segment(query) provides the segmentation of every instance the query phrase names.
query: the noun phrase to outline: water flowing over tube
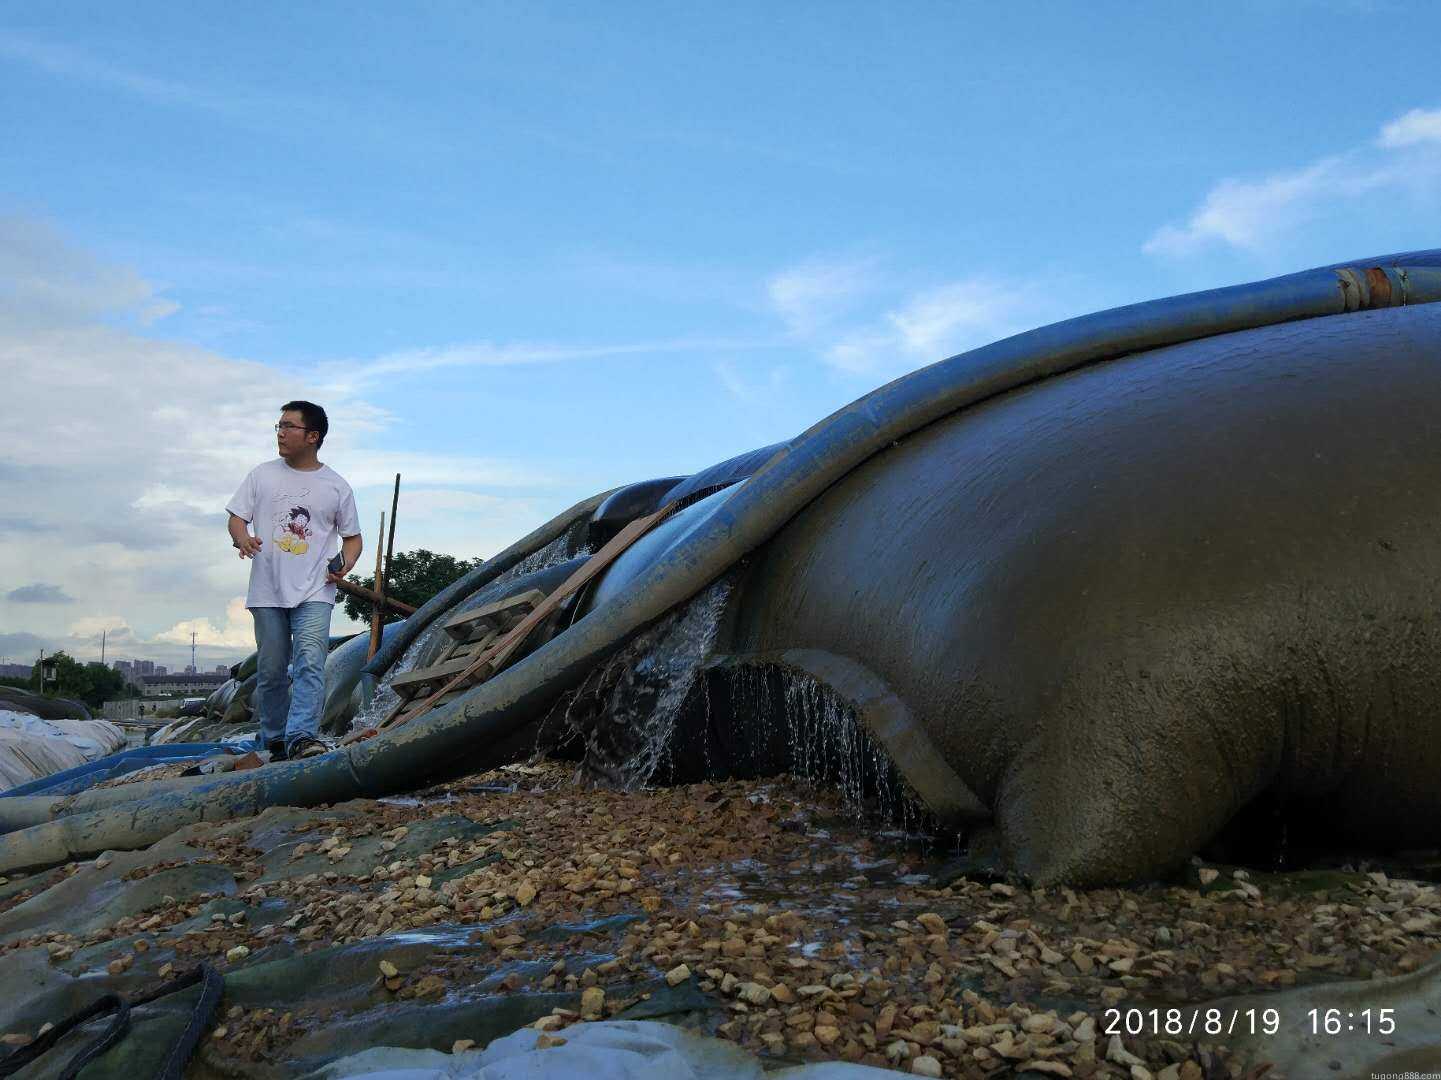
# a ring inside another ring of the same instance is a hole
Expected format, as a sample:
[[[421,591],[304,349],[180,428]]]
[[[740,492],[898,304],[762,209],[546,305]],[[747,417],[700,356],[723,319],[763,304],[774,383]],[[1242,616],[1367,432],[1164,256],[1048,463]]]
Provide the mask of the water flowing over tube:
[[[517,734],[549,704],[638,631],[695,595],[743,556],[762,544],[825,489],[880,450],[948,414],[1027,384],[1102,360],[1235,331],[1374,308],[1441,301],[1441,251],[1425,251],[1318,269],[1261,282],[1132,305],[1043,327],[931,365],[893,381],[824,419],[775,453],[765,465],[688,528],[661,557],[624,588],[542,647],[465,695],[401,728],[310,760],[211,778],[190,786],[132,793],[14,807],[0,826],[17,830],[0,837],[0,872],[50,864],[107,850],[143,847],[189,823],[245,817],[273,805],[310,806],[408,791],[458,772],[487,768],[515,756]],[[558,535],[599,504],[599,495],[549,523],[426,604],[370,667],[383,672],[435,615]]]

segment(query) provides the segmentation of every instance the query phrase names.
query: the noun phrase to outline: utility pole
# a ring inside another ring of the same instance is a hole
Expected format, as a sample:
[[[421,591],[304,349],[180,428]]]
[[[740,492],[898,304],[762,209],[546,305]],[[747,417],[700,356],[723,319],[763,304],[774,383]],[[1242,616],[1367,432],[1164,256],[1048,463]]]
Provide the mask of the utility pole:
[[[196,635],[195,631],[192,631],[192,641],[191,645],[192,657],[191,669],[192,673],[196,673]]]
[[[104,628],[102,631],[102,650],[101,663],[103,667],[105,662],[106,638],[107,632]]]

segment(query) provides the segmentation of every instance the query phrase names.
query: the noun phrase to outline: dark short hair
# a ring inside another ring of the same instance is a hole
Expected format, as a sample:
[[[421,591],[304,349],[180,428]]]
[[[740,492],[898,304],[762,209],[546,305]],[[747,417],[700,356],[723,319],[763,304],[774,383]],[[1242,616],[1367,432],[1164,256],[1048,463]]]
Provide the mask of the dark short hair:
[[[320,406],[311,402],[302,400],[289,401],[281,407],[281,412],[294,411],[301,413],[305,428],[318,433],[319,437],[317,447],[322,446],[328,430],[328,419],[324,409]]]

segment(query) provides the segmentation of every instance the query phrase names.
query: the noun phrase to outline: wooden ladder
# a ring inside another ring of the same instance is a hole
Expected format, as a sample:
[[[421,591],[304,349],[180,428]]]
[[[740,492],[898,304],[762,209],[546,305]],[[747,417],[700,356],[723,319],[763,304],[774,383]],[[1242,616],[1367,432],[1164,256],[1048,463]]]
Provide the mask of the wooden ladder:
[[[579,591],[654,526],[676,510],[674,502],[642,518],[633,520],[549,595],[533,589],[453,617],[442,625],[451,641],[435,664],[396,676],[389,685],[402,698],[378,726],[347,735],[342,744],[351,743],[404,724],[442,704],[452,700],[502,670],[525,639],[569,597]]]

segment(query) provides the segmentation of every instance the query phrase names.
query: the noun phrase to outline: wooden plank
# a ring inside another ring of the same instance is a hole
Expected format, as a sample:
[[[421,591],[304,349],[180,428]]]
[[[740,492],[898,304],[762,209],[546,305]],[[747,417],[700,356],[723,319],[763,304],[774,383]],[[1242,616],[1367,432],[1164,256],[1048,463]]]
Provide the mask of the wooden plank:
[[[496,630],[489,630],[481,637],[474,641],[457,642],[448,649],[446,655],[447,659],[455,657],[474,657],[486,649],[500,636],[500,632]]]
[[[544,600],[546,594],[533,589],[457,615],[442,625],[449,635],[458,640],[466,640],[474,636],[475,631],[482,629],[506,630]]]
[[[402,701],[379,728],[384,729],[400,726],[431,710],[443,696],[459,687],[468,687],[489,677],[500,668],[525,638],[567,598],[581,588],[607,567],[632,544],[675,510],[675,504],[668,504],[652,514],[629,523],[558,588],[534,608],[521,622],[471,660],[469,667],[423,701]],[[343,745],[368,736],[370,732],[356,732],[342,740]]]
[[[650,515],[630,522],[613,538],[538,605],[517,625],[473,661],[471,667],[453,677],[448,683],[429,697],[405,722],[433,707],[446,692],[464,683],[481,681],[500,669],[529,634],[567,598],[581,588],[607,567],[622,553],[656,524],[673,512],[674,504],[668,504]]]
[[[447,680],[454,675],[464,672],[473,662],[471,657],[462,657],[448,660],[429,667],[407,671],[393,679],[390,684],[392,690],[404,697],[407,692],[413,693],[416,686]]]

